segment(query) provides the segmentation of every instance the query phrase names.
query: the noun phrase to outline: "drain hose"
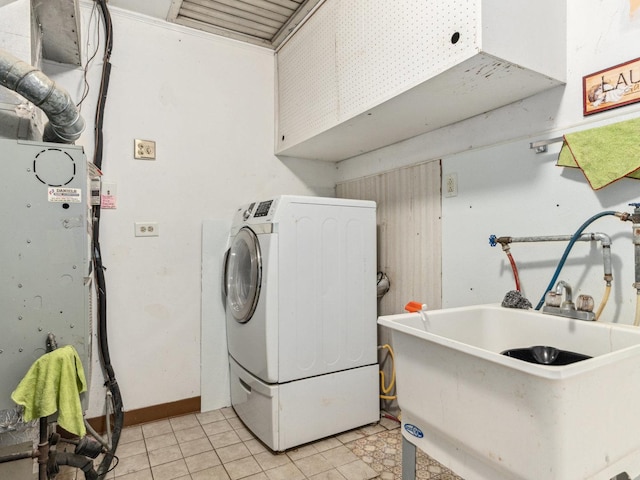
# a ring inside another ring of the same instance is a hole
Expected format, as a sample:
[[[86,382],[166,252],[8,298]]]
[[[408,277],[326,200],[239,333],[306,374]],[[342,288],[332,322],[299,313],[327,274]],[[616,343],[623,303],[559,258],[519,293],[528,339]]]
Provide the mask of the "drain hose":
[[[55,454],[55,462],[56,466],[63,465],[67,465],[79,468],[84,472],[86,480],[98,480],[98,474],[94,469],[92,460],[77,454],[66,452],[60,452]]]
[[[596,313],[595,318],[596,321],[599,320],[603,310],[607,303],[610,295],[611,288],[611,284],[612,283],[608,282],[605,288],[605,292]]]
[[[392,372],[391,379],[388,386],[385,386],[385,376],[383,371],[381,369],[379,372],[381,384],[381,391],[380,398],[384,400],[393,400],[397,398],[396,395],[388,395],[393,389],[395,385],[395,358],[394,353],[392,347],[388,344],[386,344],[377,348],[382,349],[387,349],[392,362]]]

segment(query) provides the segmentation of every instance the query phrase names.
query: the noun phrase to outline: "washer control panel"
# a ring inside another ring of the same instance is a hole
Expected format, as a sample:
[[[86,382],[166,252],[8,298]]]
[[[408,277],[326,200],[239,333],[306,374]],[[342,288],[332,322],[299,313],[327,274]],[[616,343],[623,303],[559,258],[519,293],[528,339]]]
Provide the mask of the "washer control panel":
[[[263,217],[267,216],[273,203],[273,199],[268,201],[264,201],[259,203],[257,208],[256,209],[254,214],[254,218]]]
[[[231,234],[232,236],[236,234],[238,230],[244,226],[249,225],[253,226],[261,224],[271,224],[278,208],[279,198],[277,197],[269,200],[258,202],[253,202],[243,205],[236,211],[232,225]]]

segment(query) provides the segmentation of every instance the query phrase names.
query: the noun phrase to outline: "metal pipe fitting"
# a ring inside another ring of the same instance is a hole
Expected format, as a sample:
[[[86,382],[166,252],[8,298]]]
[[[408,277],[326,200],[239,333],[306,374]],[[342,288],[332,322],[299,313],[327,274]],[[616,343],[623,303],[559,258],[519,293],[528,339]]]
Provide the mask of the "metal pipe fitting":
[[[607,284],[610,284],[613,278],[612,271],[611,244],[612,244],[611,239],[608,235],[599,232],[590,234],[594,240],[601,242],[603,257],[604,279]]]
[[[36,451],[24,452],[9,454],[0,456],[0,464],[24,459],[35,458],[39,455],[37,449]]]
[[[489,240],[491,246],[502,245],[503,251],[508,252],[510,243],[527,243],[540,242],[569,241],[572,239],[572,235],[525,236],[527,237],[514,237],[508,236],[498,237],[491,235]],[[600,232],[595,233],[583,233],[575,240],[584,242],[589,241],[599,241],[603,248],[603,256],[604,280],[609,283],[613,280],[612,272],[611,249],[611,238],[607,235]],[[640,289],[640,224],[638,226],[638,244],[637,271],[636,281]],[[640,222],[640,209],[637,216]]]

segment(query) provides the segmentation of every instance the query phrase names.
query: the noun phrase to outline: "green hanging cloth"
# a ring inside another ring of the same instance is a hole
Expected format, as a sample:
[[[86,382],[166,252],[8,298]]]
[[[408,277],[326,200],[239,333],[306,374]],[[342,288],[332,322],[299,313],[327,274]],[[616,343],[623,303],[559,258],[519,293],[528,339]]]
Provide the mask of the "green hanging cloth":
[[[79,395],[86,390],[87,386],[83,367],[76,350],[73,346],[68,345],[57,349],[43,355],[34,362],[11,396],[12,400],[17,404],[24,406],[23,418],[25,422],[42,417],[46,417],[58,412],[58,424],[67,431],[81,437],[86,434],[81,403]]]
[[[640,179],[640,125],[640,118],[564,135],[564,143],[558,158],[557,166],[576,167],[581,169],[593,189],[598,190],[624,177]]]

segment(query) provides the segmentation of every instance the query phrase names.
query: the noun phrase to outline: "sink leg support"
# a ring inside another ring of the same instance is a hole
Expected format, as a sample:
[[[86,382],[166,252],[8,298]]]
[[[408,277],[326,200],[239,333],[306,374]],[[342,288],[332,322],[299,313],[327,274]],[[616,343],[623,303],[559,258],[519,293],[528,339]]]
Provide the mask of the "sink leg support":
[[[402,480],[416,480],[416,446],[408,441],[402,435]]]

